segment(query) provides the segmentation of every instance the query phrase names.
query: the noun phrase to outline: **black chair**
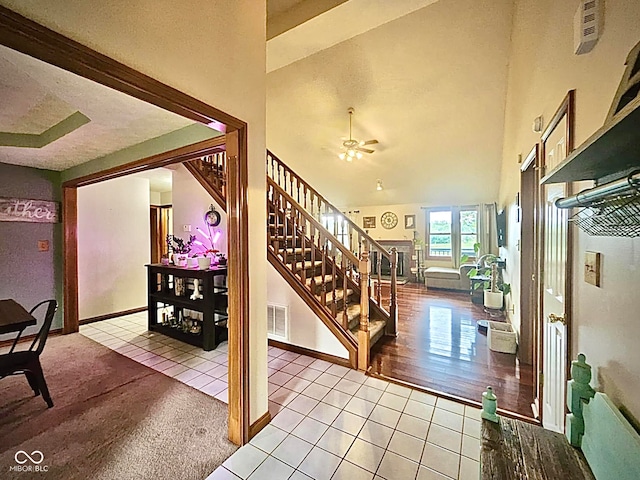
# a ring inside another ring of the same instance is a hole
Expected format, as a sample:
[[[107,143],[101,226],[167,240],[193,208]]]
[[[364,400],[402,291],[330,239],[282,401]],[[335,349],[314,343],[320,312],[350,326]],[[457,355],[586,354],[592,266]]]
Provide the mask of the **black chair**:
[[[36,397],[41,393],[49,408],[53,407],[53,403],[50,396],[41,366],[39,358],[44,348],[57,307],[57,300],[48,300],[41,302],[31,309],[30,313],[35,316],[34,313],[42,306],[47,305],[43,325],[31,344],[28,350],[20,351],[13,351],[22,332],[20,332],[9,352],[0,356],[0,379],[12,375],[24,374]]]

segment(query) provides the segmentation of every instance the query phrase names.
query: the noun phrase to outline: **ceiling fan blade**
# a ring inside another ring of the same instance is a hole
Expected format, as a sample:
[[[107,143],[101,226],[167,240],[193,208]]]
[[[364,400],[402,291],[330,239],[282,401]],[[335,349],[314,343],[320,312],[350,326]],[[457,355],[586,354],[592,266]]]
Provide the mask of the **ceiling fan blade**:
[[[371,140],[360,142],[360,144],[361,146],[377,144],[379,143],[378,140],[373,139]]]
[[[370,154],[375,152],[373,151],[375,150],[368,149],[361,147],[356,147],[355,150],[358,151]]]

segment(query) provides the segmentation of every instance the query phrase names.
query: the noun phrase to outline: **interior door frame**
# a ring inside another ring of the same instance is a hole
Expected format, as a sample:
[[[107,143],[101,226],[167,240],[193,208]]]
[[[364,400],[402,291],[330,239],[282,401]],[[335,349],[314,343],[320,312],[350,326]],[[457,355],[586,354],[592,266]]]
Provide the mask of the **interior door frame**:
[[[248,206],[247,202],[248,190],[247,126],[245,122],[131,68],[0,5],[0,44],[71,72],[224,133],[221,137],[176,150],[69,181],[62,184],[63,250],[63,283],[64,333],[78,332],[79,326],[78,303],[77,208],[77,187],[202,156],[212,148],[219,150],[223,142],[227,148],[229,185],[227,198],[229,261],[229,387],[229,439],[238,446],[247,443],[250,437],[249,386],[249,345]]]
[[[538,278],[536,269],[537,261],[538,198],[539,188],[539,144],[536,143],[521,165],[520,192],[520,227],[521,231],[520,240],[520,320],[521,326],[518,356],[520,362],[536,366],[537,357],[536,320],[538,316],[536,296]]]
[[[574,150],[575,126],[575,89],[568,92],[541,136],[539,153],[540,165],[539,174],[538,205],[539,212],[538,219],[538,263],[537,267],[538,275],[538,298],[537,335],[538,347],[541,354],[544,344],[544,320],[543,316],[544,276],[544,264],[545,206],[544,185],[540,182],[546,173],[546,142],[566,115],[565,136],[565,159]],[[567,253],[565,271],[564,301],[567,343],[566,354],[566,367],[565,378],[570,378],[570,369],[572,354],[572,300],[573,228],[567,228]],[[541,379],[544,366],[544,355],[540,354],[537,360],[536,391],[536,401],[538,405],[539,419],[542,424],[543,410],[541,403],[543,393],[544,383]],[[567,184],[567,194],[572,195],[572,184]]]

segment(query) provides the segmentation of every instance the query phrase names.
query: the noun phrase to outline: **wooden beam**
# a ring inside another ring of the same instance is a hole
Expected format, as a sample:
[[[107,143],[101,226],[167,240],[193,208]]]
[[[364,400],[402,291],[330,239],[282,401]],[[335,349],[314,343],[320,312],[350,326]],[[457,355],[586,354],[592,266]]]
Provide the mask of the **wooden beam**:
[[[63,187],[63,202],[62,207],[63,229],[63,297],[64,319],[63,334],[76,333],[79,329],[78,275],[78,247],[77,224],[77,189],[74,187]]]
[[[247,151],[246,137],[238,130],[226,135],[228,176],[227,222],[228,245],[236,248],[229,248],[229,267],[228,284],[229,292],[239,292],[229,298],[228,312],[229,316],[228,328],[229,332],[229,358],[237,360],[229,363],[229,437],[232,442],[241,445],[248,442],[250,437],[249,379],[250,375],[249,354],[249,271],[248,224],[248,181],[247,162],[240,159],[246,159]]]

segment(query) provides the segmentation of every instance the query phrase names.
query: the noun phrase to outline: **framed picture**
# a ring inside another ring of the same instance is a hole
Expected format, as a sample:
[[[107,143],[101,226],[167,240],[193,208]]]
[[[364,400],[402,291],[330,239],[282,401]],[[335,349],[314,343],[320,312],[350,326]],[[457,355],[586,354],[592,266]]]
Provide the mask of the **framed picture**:
[[[376,228],[376,217],[374,216],[363,216],[362,220],[363,224],[363,228],[367,229],[371,229]]]
[[[404,221],[405,229],[415,229],[415,223],[416,217],[413,213],[412,215],[405,215],[404,217]]]

